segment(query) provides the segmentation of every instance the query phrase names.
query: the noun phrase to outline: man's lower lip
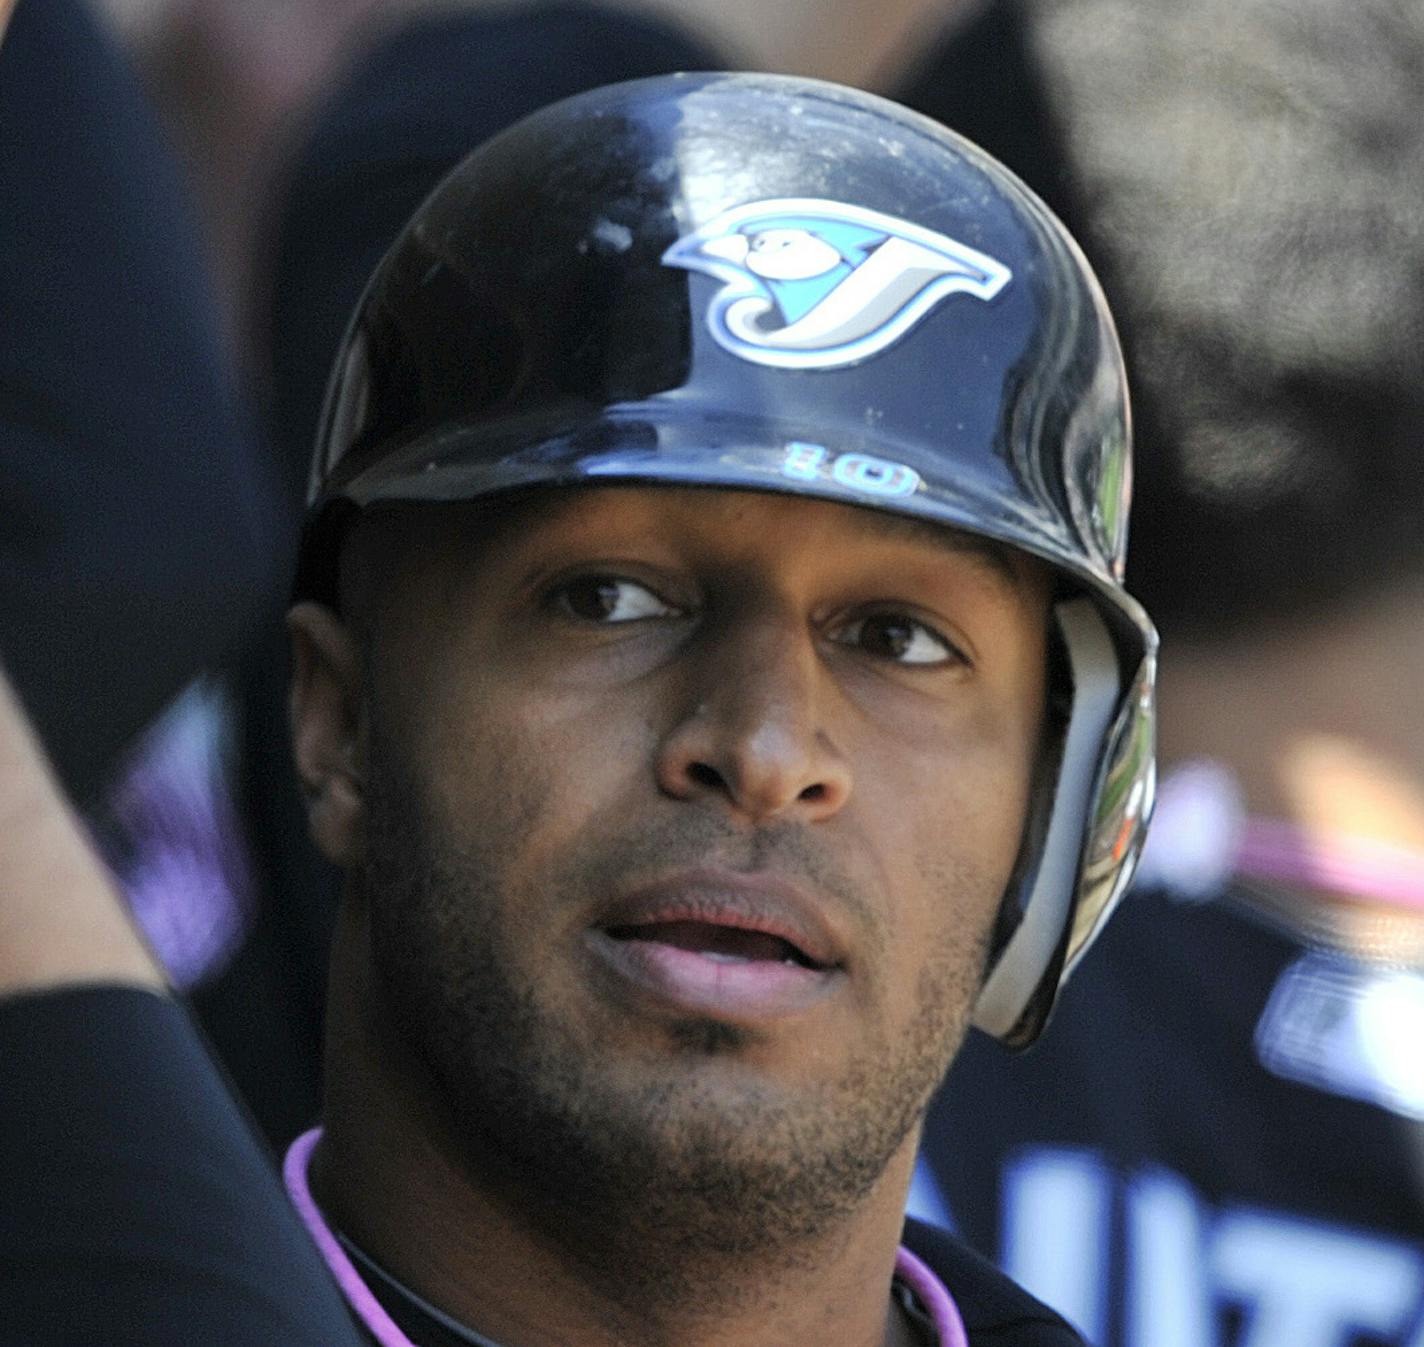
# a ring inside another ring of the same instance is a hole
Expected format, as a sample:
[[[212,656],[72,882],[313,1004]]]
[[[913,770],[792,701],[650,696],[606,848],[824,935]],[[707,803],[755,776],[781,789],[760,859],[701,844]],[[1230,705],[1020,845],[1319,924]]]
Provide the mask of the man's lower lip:
[[[792,962],[765,960],[725,960],[653,940],[617,939],[598,929],[590,931],[590,945],[602,962],[624,981],[672,1009],[740,1022],[779,1018],[806,1010],[831,993],[841,974],[836,968],[816,969]]]

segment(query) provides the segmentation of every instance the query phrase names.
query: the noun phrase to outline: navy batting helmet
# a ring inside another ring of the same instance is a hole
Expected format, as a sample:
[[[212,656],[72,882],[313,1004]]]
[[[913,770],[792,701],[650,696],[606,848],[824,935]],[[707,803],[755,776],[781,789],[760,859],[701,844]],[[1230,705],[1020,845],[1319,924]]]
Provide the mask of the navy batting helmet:
[[[974,1022],[1013,1046],[1040,1032],[1061,982],[1123,892],[1138,854],[1153,794],[1154,628],[1122,586],[1130,470],[1127,396],[1119,348],[1101,293],[1078,249],[1043,204],[1006,170],[962,138],[881,98],[819,82],[737,74],[663,77],[600,89],[544,109],[484,144],[441,183],[387,254],[361,300],[336,363],[317,449],[297,593],[330,598],[342,520],[376,502],[465,500],[524,489],[624,482],[694,484],[815,496],[925,519],[1001,541],[1048,561],[1060,576],[1055,615],[1071,686],[1070,708],[1055,727],[1053,780],[1026,838],[1019,891],[1008,895]]]

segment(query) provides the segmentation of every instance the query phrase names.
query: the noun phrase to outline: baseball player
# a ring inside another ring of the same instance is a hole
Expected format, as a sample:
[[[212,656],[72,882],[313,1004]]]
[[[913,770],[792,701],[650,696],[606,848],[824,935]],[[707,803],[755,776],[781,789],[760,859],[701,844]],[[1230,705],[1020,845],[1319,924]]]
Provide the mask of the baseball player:
[[[1051,1344],[1077,1341],[1067,1326],[959,1245],[901,1220],[924,1108],[971,1021],[1012,1045],[1030,1042],[1128,879],[1151,805],[1154,631],[1122,586],[1129,439],[1123,370],[1109,316],[1078,249],[1033,195],[971,144],[885,100],[775,76],[671,76],[593,91],[528,117],[472,154],[419,210],[370,282],[338,355],[317,452],[294,611],[293,735],[314,838],[346,875],[332,968],[324,1123],[286,1157],[288,1191],[368,1342],[391,1344]],[[115,991],[158,1046],[178,1031],[158,997]],[[225,1266],[200,1221],[182,1264]]]

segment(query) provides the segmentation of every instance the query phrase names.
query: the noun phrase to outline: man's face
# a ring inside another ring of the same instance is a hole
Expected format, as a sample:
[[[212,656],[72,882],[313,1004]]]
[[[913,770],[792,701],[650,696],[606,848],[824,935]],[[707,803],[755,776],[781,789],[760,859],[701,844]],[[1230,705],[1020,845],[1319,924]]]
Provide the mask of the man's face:
[[[677,1220],[730,1243],[767,1228],[804,1235],[862,1199],[906,1142],[964,1032],[997,908],[1016,860],[1043,718],[1048,584],[1041,567],[949,532],[827,502],[725,491],[618,488],[549,494],[491,524],[464,507],[413,510],[403,526],[430,530],[371,612],[365,679],[365,824],[350,854],[369,913],[374,984],[393,1024],[477,1154],[608,1206],[615,1192],[672,1236]]]

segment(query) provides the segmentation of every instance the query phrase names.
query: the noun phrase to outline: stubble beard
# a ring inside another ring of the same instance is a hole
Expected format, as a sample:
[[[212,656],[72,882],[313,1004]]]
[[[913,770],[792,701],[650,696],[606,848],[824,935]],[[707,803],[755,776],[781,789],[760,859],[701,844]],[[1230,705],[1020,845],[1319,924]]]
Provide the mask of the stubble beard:
[[[981,962],[947,955],[925,966],[917,981],[919,1012],[899,1036],[873,1035],[834,1080],[798,1092],[740,1081],[730,1090],[723,1072],[704,1070],[710,1058],[739,1052],[744,1036],[733,1027],[696,1019],[675,1027],[661,1060],[620,1062],[601,1052],[578,1015],[561,1014],[520,981],[508,948],[517,935],[500,927],[502,856],[520,845],[517,800],[473,842],[457,842],[432,822],[409,775],[374,751],[368,779],[365,887],[370,903],[374,983],[396,1036],[430,1079],[444,1124],[464,1152],[457,1158],[475,1186],[498,1194],[551,1239],[648,1311],[655,1299],[687,1307],[690,1299],[708,1300],[715,1270],[740,1261],[795,1263],[817,1255],[864,1202],[916,1125],[961,1040]],[[606,844],[597,860],[552,881],[572,894],[658,858],[705,856],[727,831],[712,815],[689,813],[685,823]],[[794,861],[799,844],[789,834],[765,844]]]

